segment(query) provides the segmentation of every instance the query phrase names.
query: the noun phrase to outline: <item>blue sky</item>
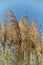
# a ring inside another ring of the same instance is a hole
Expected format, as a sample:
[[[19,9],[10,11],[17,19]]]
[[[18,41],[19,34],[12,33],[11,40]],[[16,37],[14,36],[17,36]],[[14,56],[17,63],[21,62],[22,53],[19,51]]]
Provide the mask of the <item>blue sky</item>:
[[[12,10],[16,15],[18,21],[20,21],[20,16],[24,17],[25,16],[25,12],[27,8],[28,10],[28,17],[30,24],[32,21],[32,16],[34,16],[34,20],[35,19],[38,30],[39,32],[40,27],[40,23],[42,27],[43,30],[43,0],[0,0],[0,22],[4,21],[2,20],[3,18],[3,16],[5,9],[9,9],[8,8]]]

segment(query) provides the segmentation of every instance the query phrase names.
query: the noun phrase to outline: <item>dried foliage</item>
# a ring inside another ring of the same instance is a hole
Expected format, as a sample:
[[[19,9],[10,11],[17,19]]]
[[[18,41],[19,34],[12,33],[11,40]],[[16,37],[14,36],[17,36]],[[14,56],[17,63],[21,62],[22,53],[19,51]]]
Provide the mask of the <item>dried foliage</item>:
[[[26,10],[26,14],[24,18],[23,20],[21,17],[19,25],[18,23],[15,15],[10,9],[9,11],[10,12],[9,19],[8,19],[8,15],[7,11],[5,11],[3,24],[1,25],[0,26],[0,64],[3,65],[43,65],[43,33],[41,28],[40,31],[40,38],[38,38],[36,27],[36,24],[34,18],[32,18],[32,23],[30,26],[28,21],[28,17],[27,13],[28,14]],[[10,19],[10,22],[9,20]],[[9,24],[8,22],[9,21]]]

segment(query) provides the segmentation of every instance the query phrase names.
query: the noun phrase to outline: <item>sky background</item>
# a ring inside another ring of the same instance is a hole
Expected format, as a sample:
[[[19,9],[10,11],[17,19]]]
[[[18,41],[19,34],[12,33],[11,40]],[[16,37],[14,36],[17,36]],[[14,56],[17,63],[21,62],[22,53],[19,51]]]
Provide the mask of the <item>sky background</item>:
[[[43,29],[43,0],[0,0],[0,23],[4,22],[3,21],[3,16],[5,9],[11,9],[15,14],[18,21],[19,23],[20,21],[20,16],[24,17],[25,15],[26,8],[28,11],[28,19],[31,24],[32,20],[32,16],[33,16],[36,22],[36,24],[38,32],[39,32],[40,28],[40,24],[42,27],[42,31]]]

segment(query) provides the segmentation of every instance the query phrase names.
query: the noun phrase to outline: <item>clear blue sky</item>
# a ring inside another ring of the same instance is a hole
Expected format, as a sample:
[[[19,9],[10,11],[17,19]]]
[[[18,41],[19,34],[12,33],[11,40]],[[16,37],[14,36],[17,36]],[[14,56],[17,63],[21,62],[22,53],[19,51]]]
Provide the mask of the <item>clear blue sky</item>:
[[[9,8],[10,9],[15,13],[18,21],[20,21],[20,16],[24,17],[26,8],[28,9],[28,14],[29,22],[32,22],[32,16],[34,16],[34,20],[35,19],[38,30],[39,32],[40,26],[41,23],[42,27],[43,30],[43,0],[0,0],[0,22],[4,21],[2,20],[3,18],[4,10]]]

